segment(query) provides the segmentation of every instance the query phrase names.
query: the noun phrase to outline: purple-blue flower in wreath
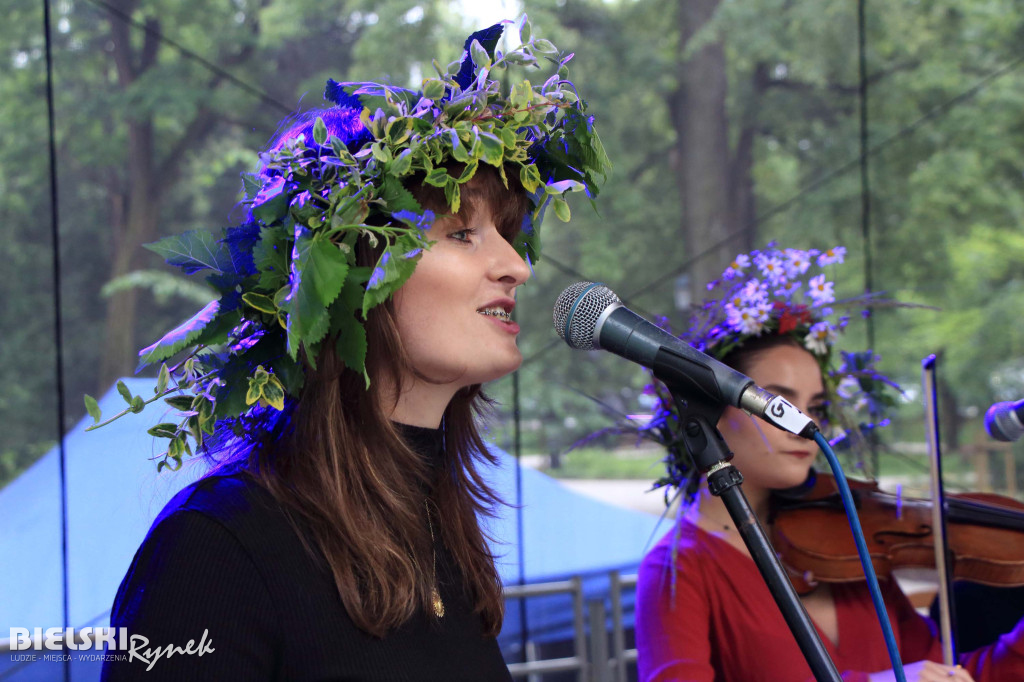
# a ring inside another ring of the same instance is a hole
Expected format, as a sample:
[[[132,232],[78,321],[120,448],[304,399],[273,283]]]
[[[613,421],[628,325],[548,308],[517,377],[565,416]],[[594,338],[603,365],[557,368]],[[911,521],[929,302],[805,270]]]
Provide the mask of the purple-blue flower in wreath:
[[[386,276],[385,267],[390,259],[391,253],[386,251],[381,258],[378,265],[375,267],[370,279],[367,284],[367,287],[371,289],[378,287],[382,284]]]
[[[425,231],[430,229],[436,218],[435,214],[428,209],[420,213],[409,210],[400,210],[393,213],[392,217],[400,221],[410,227]]]
[[[832,264],[843,264],[846,251],[845,247],[840,246],[836,246],[821,253],[818,257],[817,261],[819,266],[823,267]]]

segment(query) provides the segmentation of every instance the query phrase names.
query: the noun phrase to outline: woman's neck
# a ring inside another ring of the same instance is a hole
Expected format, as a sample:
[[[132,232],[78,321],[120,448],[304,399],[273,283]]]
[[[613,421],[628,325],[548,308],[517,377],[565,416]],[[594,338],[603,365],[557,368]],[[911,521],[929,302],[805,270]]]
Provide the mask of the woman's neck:
[[[453,385],[428,383],[417,378],[412,380],[412,385],[405,387],[396,398],[390,397],[385,404],[392,405],[388,418],[393,421],[409,425],[435,429],[440,427],[446,409],[457,390]]]

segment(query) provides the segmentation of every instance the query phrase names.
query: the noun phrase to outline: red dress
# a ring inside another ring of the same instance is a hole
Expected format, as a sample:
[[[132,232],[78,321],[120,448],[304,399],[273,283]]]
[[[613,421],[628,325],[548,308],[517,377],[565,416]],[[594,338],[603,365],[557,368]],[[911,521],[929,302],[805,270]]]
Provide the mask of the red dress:
[[[639,570],[636,603],[636,633],[640,682],[669,681],[800,682],[814,678],[753,560],[725,541],[684,520],[680,522],[674,590],[671,572],[671,545],[675,531],[670,531],[644,559]],[[833,585],[838,624],[838,647],[818,630],[827,651],[847,682],[867,682],[869,672],[884,671],[892,667],[865,581]],[[917,613],[894,581],[882,582],[882,592],[904,662],[927,660],[941,661],[941,645],[933,622]],[[1024,680],[1024,620],[994,644],[962,656],[960,662],[980,682]]]

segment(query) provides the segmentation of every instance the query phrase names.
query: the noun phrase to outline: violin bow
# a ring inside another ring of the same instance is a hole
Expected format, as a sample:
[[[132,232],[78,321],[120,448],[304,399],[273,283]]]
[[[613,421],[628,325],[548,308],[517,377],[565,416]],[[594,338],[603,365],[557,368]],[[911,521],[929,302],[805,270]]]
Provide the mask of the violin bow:
[[[957,655],[952,625],[955,621],[955,608],[952,596],[952,577],[948,559],[950,555],[947,550],[946,501],[943,485],[940,438],[937,399],[936,357],[933,353],[922,361],[922,377],[925,425],[930,463],[930,471],[932,498],[932,526],[936,568],[938,572],[939,624],[945,666],[957,665]]]

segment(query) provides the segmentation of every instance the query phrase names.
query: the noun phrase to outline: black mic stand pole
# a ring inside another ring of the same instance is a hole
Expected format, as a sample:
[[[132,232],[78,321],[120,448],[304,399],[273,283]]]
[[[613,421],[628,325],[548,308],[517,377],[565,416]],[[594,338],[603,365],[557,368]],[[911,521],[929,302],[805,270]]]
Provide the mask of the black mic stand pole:
[[[817,681],[841,682],[841,678],[795,590],[741,488],[743,478],[741,472],[729,462],[733,456],[715,425],[724,411],[725,405],[712,406],[698,401],[688,401],[682,398],[669,386],[678,409],[681,428],[681,439],[695,467],[707,477],[708,489],[711,494],[721,498],[799,646]]]

